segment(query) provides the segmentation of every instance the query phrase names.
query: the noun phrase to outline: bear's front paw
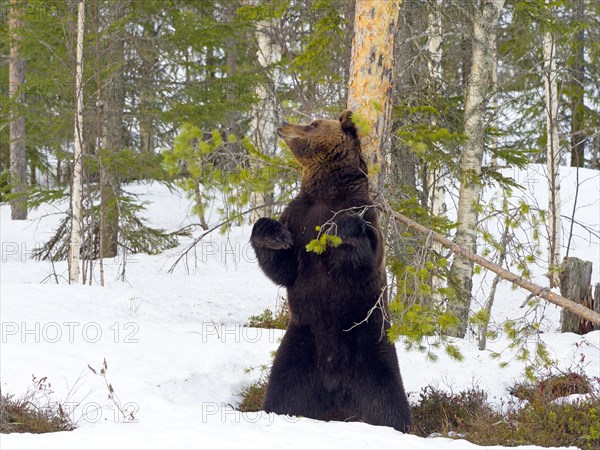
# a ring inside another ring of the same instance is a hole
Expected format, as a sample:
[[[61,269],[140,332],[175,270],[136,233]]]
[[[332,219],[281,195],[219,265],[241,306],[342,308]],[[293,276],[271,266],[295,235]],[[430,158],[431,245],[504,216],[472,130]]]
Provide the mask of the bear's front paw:
[[[290,249],[293,243],[292,237],[288,229],[282,223],[270,218],[261,218],[254,224],[251,236],[251,243],[256,247],[277,250]]]
[[[348,216],[343,216],[335,220],[337,227],[337,235],[343,240],[346,238],[358,237],[366,233],[367,229],[367,222],[358,215],[346,215]]]

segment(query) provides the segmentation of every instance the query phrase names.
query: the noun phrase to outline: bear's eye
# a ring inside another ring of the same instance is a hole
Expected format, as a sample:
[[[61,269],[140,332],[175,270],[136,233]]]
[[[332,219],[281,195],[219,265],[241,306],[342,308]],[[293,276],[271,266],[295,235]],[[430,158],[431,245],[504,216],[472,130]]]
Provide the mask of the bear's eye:
[[[318,124],[318,122],[313,122],[308,126],[311,128],[316,128]]]

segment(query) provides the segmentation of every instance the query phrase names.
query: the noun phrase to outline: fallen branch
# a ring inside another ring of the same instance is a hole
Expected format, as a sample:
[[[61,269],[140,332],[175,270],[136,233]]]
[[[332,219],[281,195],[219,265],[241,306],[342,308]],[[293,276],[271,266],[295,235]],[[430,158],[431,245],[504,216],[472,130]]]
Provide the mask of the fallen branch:
[[[533,295],[538,296],[571,312],[587,320],[596,324],[600,324],[600,314],[551,291],[507,270],[478,255],[471,252],[463,248],[439,234],[397,212],[393,211],[388,208],[384,208],[386,213],[391,214],[395,220],[413,229],[422,234],[429,236],[435,241],[448,248],[454,253],[462,256],[495,273],[501,277],[533,293]]]

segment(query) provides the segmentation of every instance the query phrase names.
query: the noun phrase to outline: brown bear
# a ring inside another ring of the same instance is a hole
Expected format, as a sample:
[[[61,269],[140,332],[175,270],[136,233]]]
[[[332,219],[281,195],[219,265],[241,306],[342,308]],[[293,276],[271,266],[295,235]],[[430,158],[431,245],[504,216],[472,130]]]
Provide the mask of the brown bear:
[[[401,379],[395,347],[387,339],[387,303],[383,240],[376,209],[370,196],[366,165],[351,111],[344,111],[339,120],[316,120],[308,125],[293,125],[286,123],[277,130],[277,134],[285,141],[302,168],[300,193],[283,212],[279,221],[269,218],[260,218],[252,229],[251,242],[262,270],[275,283],[286,287],[290,312],[290,321],[273,363],[263,404],[264,411],[326,420],[357,421],[392,427],[406,433],[411,423],[410,409]],[[341,244],[328,246],[323,253],[307,251],[307,244],[318,236],[318,227],[326,225],[327,232],[341,237]]]

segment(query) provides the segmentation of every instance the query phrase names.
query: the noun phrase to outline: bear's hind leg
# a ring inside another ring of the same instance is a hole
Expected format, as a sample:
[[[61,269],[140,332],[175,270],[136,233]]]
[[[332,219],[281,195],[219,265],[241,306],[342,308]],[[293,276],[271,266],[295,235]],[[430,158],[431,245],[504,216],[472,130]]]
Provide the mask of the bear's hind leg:
[[[387,342],[380,342],[381,347],[373,353],[366,364],[361,364],[358,368],[349,390],[352,408],[355,412],[356,419],[373,425],[390,426],[401,432],[408,432],[412,424],[410,406],[402,382],[398,366],[396,353],[393,345]]]
[[[319,379],[316,364],[316,348],[314,336],[308,327],[290,324],[278,350],[270,374],[262,409],[267,412],[307,417],[326,420],[331,407],[328,396]]]

